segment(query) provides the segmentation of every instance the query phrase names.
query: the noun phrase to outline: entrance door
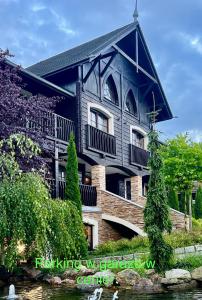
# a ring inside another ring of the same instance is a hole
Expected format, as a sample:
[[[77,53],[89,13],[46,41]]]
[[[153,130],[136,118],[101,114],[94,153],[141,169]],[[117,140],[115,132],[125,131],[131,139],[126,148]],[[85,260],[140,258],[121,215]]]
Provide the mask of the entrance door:
[[[125,198],[129,200],[131,200],[131,182],[130,178],[126,178],[124,182],[125,182]]]
[[[85,227],[85,231],[86,237],[88,244],[88,248],[89,250],[93,250],[93,225],[85,224],[84,223]]]

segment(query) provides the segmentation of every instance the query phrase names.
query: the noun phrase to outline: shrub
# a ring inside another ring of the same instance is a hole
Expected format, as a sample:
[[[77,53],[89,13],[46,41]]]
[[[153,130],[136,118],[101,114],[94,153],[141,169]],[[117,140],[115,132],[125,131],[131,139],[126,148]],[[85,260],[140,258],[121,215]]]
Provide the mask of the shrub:
[[[26,247],[27,253],[34,248],[35,255],[41,255],[45,252],[47,240],[46,230],[47,230],[49,217],[47,208],[48,192],[40,176],[32,173],[28,173],[17,177],[15,180],[4,179],[1,183],[0,188],[0,244],[0,252],[1,262],[11,270],[15,265],[18,257],[17,245],[20,240]]]
[[[5,179],[1,182],[0,189],[0,255],[1,263],[11,270],[16,266],[18,259],[18,246],[19,240],[25,247],[24,259],[32,257],[33,258],[47,255],[47,249],[51,250],[52,256],[56,258],[68,258],[66,259],[86,257],[87,253],[87,243],[85,237],[83,224],[77,209],[70,201],[60,201],[50,200],[48,191],[41,177],[34,173],[29,173],[16,176],[14,180]]]
[[[109,241],[105,243],[99,245],[93,253],[95,256],[100,255],[106,255],[123,254],[149,251],[149,242],[147,237],[142,237],[138,236],[133,238],[132,240],[123,239],[118,241]],[[179,231],[173,232],[169,235],[168,233],[164,235],[165,240],[168,244],[174,248],[179,248],[198,244],[202,244],[202,220],[197,220],[193,219],[194,230],[190,233],[183,231]],[[197,223],[197,228],[196,226]]]
[[[77,208],[69,201],[54,200],[50,200],[49,207],[49,213],[51,214],[51,218],[49,220],[49,229],[48,238],[49,244],[53,257],[63,259],[63,258],[72,259],[77,259],[87,256],[87,242],[85,237],[83,224],[80,218]]]
[[[191,255],[182,259],[176,259],[174,265],[173,263],[173,268],[179,268],[186,269],[190,271],[191,271],[196,268],[201,267],[202,256],[200,255],[195,256]]]

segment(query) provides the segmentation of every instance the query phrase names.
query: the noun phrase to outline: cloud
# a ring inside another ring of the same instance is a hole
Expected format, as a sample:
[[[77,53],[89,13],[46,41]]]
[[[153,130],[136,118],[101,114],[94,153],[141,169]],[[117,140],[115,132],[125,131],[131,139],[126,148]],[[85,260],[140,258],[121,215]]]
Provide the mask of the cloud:
[[[34,4],[31,8],[32,11],[34,12],[38,12],[43,10],[46,9],[46,6],[42,4],[36,3],[38,4]]]
[[[55,23],[57,27],[60,31],[65,33],[66,35],[70,35],[74,36],[78,33],[70,27],[70,25],[64,17],[58,14],[55,10],[51,9],[50,10],[50,11],[55,18]]]
[[[185,44],[187,47],[187,44],[198,53],[201,55],[202,55],[202,41],[200,36],[196,35],[191,35],[187,33],[181,32],[179,33],[179,37]]]
[[[202,130],[196,129],[191,129],[193,130],[188,130],[187,132],[191,137],[193,141],[198,143],[201,142],[202,142]]]

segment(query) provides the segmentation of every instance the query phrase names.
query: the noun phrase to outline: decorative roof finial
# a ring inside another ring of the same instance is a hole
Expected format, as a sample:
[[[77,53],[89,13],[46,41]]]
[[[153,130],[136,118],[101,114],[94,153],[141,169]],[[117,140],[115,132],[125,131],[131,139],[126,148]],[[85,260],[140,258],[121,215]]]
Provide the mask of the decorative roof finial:
[[[134,22],[137,22],[138,20],[138,15],[139,17],[138,10],[138,0],[136,0],[136,4],[135,9],[133,16],[134,18]]]

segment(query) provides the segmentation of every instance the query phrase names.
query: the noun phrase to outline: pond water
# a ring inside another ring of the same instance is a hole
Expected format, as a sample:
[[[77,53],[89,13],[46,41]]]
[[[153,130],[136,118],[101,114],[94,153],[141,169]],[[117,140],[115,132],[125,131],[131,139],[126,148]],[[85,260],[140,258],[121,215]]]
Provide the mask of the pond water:
[[[119,300],[175,300],[179,300],[202,299],[202,289],[200,290],[195,290],[177,293],[162,294],[150,295],[138,295],[133,294],[129,291],[119,292]],[[33,295],[33,300],[46,300],[44,299],[51,300],[87,300],[89,293],[84,293],[77,290],[70,289],[66,288],[49,288],[51,287],[42,285],[42,292],[39,292],[38,295]],[[39,286],[31,284],[31,286],[23,284],[19,285],[19,283],[16,287],[16,295],[22,295],[26,291],[28,291]],[[104,290],[102,300],[112,300],[113,291]],[[0,298],[8,295],[8,287],[0,290]]]

